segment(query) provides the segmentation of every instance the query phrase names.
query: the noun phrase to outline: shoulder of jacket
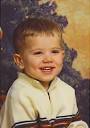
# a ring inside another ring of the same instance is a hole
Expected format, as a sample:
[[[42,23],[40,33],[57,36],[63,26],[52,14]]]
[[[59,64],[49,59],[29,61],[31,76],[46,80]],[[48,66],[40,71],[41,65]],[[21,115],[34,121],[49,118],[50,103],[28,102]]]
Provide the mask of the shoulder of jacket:
[[[66,91],[70,91],[74,92],[75,90],[73,87],[62,80],[58,77],[57,78],[57,83],[60,88],[61,88],[65,91],[66,89]]]
[[[18,97],[21,96],[19,97],[26,95],[27,95],[27,91],[31,89],[29,89],[30,87],[30,83],[27,83],[22,80],[18,78],[13,82],[13,83],[8,91],[7,95],[9,95],[9,96],[14,98],[15,96],[15,99],[18,95]]]

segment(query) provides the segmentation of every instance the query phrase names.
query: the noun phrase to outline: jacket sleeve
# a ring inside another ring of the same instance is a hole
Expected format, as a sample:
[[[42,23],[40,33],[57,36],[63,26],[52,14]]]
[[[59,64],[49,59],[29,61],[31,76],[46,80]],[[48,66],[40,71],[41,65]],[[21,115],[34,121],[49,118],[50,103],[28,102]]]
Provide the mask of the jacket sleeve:
[[[72,119],[72,121],[68,127],[69,128],[89,128],[86,122],[82,121],[79,114],[76,100],[75,91],[74,92],[74,101],[73,99],[74,103],[73,110],[73,114],[75,115]]]
[[[17,94],[17,95],[13,93],[13,95],[8,94],[6,98],[6,100],[2,108],[0,116],[1,116],[0,119],[0,124],[1,128],[17,128],[24,127],[22,128],[27,127],[36,128],[37,126],[37,113],[36,111],[33,103],[27,95],[22,92],[21,94]]]

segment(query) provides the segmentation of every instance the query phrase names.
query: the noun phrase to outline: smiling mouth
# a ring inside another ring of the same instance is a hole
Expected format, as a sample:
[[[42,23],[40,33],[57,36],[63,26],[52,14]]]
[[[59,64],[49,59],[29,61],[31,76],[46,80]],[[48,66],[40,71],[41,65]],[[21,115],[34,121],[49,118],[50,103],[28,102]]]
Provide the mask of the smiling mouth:
[[[55,67],[44,67],[40,68],[41,71],[47,73],[51,73]]]

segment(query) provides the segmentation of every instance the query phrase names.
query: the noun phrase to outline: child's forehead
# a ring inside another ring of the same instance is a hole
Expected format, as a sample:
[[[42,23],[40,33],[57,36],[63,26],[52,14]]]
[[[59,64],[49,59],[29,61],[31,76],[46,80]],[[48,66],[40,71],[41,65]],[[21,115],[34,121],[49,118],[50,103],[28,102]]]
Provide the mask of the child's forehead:
[[[40,44],[46,43],[50,43],[57,42],[55,43],[59,42],[60,44],[60,37],[56,35],[40,35],[36,36],[32,36],[34,37],[28,36],[25,38],[25,44],[31,44],[42,43]]]
[[[45,38],[49,40],[51,39],[55,39],[58,40],[59,38],[59,41],[61,37],[59,37],[61,36],[56,33],[50,34],[52,33],[48,34],[45,33],[42,33],[32,36],[31,35],[25,36],[25,41],[31,40],[34,41],[32,40],[44,39],[42,38],[46,39]]]
[[[60,41],[57,36],[51,36],[43,35],[41,36],[29,37],[29,36],[26,38],[25,43],[26,48],[29,48],[27,49],[32,48],[50,48],[59,47],[60,45]]]

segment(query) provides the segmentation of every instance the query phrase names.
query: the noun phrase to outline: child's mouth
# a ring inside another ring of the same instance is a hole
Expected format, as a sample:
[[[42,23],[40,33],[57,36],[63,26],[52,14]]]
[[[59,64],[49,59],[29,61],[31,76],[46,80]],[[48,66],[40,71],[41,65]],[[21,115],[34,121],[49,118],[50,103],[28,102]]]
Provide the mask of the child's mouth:
[[[51,73],[55,67],[42,67],[39,69],[43,72],[47,73]]]

